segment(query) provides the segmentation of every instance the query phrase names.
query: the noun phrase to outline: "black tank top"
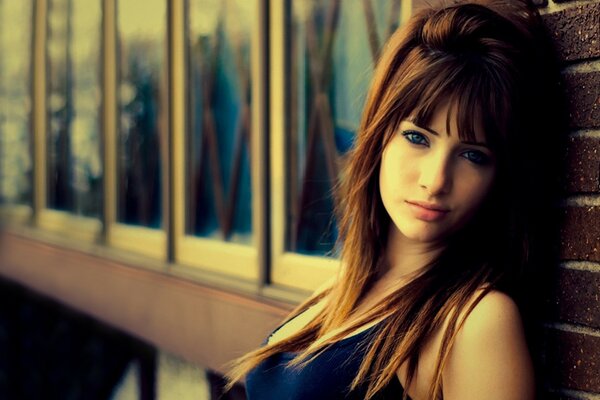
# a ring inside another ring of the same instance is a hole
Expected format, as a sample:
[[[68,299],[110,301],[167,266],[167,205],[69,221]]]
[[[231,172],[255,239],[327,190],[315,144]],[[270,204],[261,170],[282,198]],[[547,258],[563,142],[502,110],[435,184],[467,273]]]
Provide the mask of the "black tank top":
[[[343,339],[333,344],[302,369],[285,368],[285,363],[295,357],[297,353],[291,352],[278,353],[265,360],[247,374],[246,381],[246,393],[249,400],[363,400],[367,390],[367,383],[360,384],[354,391],[349,392],[350,385],[357,373],[367,349],[366,345],[376,332],[379,324],[375,324],[367,329]],[[373,399],[379,400],[390,399],[398,400],[402,398],[403,389],[398,379],[394,377],[389,384],[378,393]],[[262,345],[266,345],[273,334],[279,330],[281,326],[272,332]]]

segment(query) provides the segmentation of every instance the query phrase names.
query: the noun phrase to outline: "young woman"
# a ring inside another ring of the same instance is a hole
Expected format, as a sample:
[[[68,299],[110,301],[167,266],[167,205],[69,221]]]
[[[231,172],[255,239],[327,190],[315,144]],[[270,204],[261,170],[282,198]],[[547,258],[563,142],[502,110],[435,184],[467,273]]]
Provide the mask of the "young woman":
[[[388,40],[377,66],[360,127],[336,195],[342,268],[337,277],[299,306],[259,348],[238,360],[230,375],[230,385],[247,375],[246,386],[249,400],[278,399],[446,399],[527,400],[535,397],[535,376],[521,312],[526,302],[522,283],[530,266],[536,238],[532,235],[536,205],[532,199],[542,183],[531,176],[541,167],[530,160],[540,137],[550,134],[548,89],[552,84],[544,70],[543,29],[534,7],[523,1],[504,0],[437,5],[420,10]]]

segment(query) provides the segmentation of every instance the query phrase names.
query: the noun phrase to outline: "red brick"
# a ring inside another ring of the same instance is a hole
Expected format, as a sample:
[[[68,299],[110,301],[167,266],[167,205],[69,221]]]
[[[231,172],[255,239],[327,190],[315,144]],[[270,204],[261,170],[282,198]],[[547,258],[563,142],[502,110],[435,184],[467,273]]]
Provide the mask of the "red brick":
[[[600,71],[594,71],[583,73],[570,73],[564,75],[565,89],[567,98],[570,123],[571,126],[577,128],[591,128],[600,127]]]
[[[546,344],[546,367],[553,386],[592,392],[600,392],[600,350],[600,337],[587,334],[552,329],[547,335]]]
[[[573,193],[577,192],[582,193],[596,193],[600,192],[600,138],[587,137],[583,136],[572,136],[568,138],[566,151],[567,163],[567,168],[564,175],[564,186],[567,191]]]
[[[561,321],[574,323],[588,326],[594,328],[600,328],[600,272],[595,272],[578,270],[563,268],[559,268],[557,286],[553,297],[556,313],[553,317]]]
[[[600,261],[600,206],[575,206],[573,207],[567,207],[563,209],[561,232],[561,258],[567,260]]]
[[[544,21],[556,44],[559,55],[564,61],[584,60],[594,58],[600,56],[600,3],[596,2],[593,3],[580,5],[556,12],[543,15]]]

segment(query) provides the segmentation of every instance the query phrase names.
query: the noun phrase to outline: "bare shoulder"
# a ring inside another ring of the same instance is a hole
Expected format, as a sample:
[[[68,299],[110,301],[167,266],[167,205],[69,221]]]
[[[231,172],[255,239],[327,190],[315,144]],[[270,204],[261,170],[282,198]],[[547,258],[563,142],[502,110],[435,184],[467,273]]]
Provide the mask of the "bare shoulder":
[[[478,399],[482,398],[503,400],[534,399],[534,384],[533,369],[525,338],[522,321],[517,305],[511,297],[499,291],[492,290],[484,296],[467,317],[464,324],[459,331],[443,372],[444,399]]]
[[[520,313],[517,305],[513,299],[505,293],[495,290],[491,290],[477,303],[467,318],[462,329],[462,338],[466,340],[480,339],[482,334],[494,336],[515,333],[522,330],[522,323]]]

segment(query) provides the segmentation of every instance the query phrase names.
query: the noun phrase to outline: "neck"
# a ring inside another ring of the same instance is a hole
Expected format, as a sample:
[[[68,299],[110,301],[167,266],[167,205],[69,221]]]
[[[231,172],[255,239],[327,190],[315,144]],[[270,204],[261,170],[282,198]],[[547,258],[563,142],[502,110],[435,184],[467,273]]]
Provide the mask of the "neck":
[[[417,272],[440,255],[446,246],[446,242],[440,243],[429,243],[412,240],[403,235],[392,222],[389,229],[386,251],[386,258],[388,267],[384,274],[387,280],[388,278],[392,279],[401,278]]]

